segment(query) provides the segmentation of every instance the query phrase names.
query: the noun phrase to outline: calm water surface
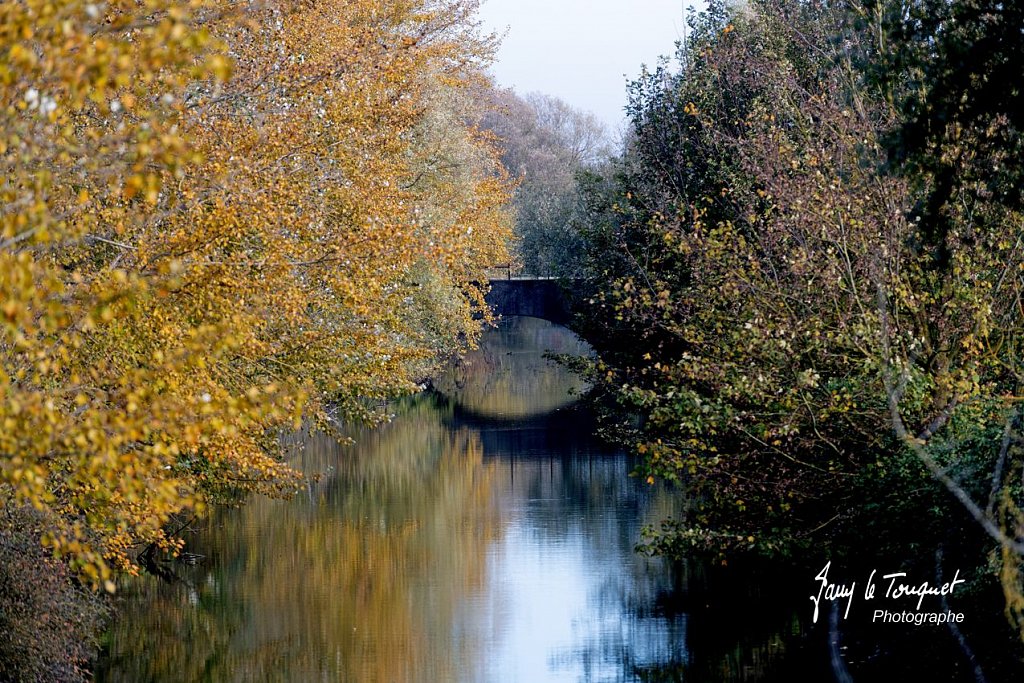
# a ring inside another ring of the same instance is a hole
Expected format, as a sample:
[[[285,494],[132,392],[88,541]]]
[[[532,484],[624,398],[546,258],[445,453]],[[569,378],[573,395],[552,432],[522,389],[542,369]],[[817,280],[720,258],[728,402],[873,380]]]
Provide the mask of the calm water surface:
[[[758,672],[784,648],[780,634],[795,628],[789,621],[757,625],[738,607],[709,605],[687,598],[698,579],[691,571],[634,553],[641,526],[671,516],[682,497],[630,478],[631,460],[596,443],[586,415],[570,408],[580,383],[541,355],[544,350],[578,353],[587,351],[568,331],[535,319],[512,319],[488,334],[482,349],[437,383],[444,393],[424,395],[395,407],[395,420],[378,430],[352,430],[353,445],[316,433],[295,434],[288,441],[293,464],[320,477],[292,501],[254,499],[242,508],[219,512],[187,535],[188,551],[205,557],[196,566],[176,565],[180,581],[165,582],[147,576],[122,587],[120,616],[110,634],[98,681],[220,681],[501,682],[683,680],[758,679]],[[687,648],[705,642],[696,659]]]

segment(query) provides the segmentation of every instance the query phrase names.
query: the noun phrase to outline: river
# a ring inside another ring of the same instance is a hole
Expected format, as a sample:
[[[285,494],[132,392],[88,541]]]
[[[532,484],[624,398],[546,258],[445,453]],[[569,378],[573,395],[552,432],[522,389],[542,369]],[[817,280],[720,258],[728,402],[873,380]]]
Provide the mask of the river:
[[[168,582],[147,575],[121,584],[118,616],[107,636],[97,681],[194,681],[525,682],[695,680],[757,680],[786,647],[785,636],[801,632],[790,611],[775,610],[768,619],[744,613],[742,603],[757,588],[754,581],[717,593],[721,599],[692,598],[703,574],[691,567],[641,556],[634,551],[642,526],[673,515],[683,496],[629,476],[634,461],[596,440],[591,417],[573,405],[582,387],[578,379],[545,358],[543,352],[584,353],[587,348],[567,330],[536,319],[519,318],[487,333],[480,349],[439,379],[438,388],[394,405],[391,423],[375,428],[348,429],[348,441],[307,430],[287,438],[291,463],[315,477],[301,494],[290,500],[253,499],[240,508],[220,510],[185,533],[188,552],[201,556],[195,565],[175,564],[176,580]]]

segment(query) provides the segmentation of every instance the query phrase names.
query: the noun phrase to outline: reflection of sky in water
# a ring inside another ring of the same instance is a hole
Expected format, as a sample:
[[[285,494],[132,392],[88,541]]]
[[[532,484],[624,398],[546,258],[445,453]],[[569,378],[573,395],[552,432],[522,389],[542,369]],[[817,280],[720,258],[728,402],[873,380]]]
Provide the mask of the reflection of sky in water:
[[[653,497],[628,476],[630,466],[625,457],[603,454],[568,461],[551,452],[546,456],[511,460],[498,484],[504,525],[502,534],[489,547],[485,587],[466,604],[466,631],[476,631],[485,641],[479,651],[484,656],[471,671],[465,671],[463,681],[637,681],[636,669],[650,669],[684,662],[685,616],[668,618],[652,614],[652,607],[659,594],[671,590],[671,578],[663,562],[639,557],[632,550],[640,524],[636,511],[649,510]]]
[[[683,659],[683,625],[660,619],[639,619],[621,602],[623,586],[606,584],[620,584],[620,556],[598,554],[581,534],[556,541],[538,542],[537,534],[527,523],[514,523],[490,555],[489,604],[484,606],[496,627],[484,674],[477,680],[496,681],[618,681],[632,678],[624,668],[630,661],[644,668]]]

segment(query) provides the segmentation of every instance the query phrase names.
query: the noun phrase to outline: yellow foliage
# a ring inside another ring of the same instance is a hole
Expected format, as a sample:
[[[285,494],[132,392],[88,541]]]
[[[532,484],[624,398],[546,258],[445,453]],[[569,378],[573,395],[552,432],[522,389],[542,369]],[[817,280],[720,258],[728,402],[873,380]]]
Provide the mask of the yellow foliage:
[[[277,457],[276,434],[336,402],[347,415],[365,412],[366,400],[410,391],[439,355],[474,340],[479,331],[484,266],[506,259],[508,184],[492,151],[459,113],[461,88],[478,81],[491,44],[470,30],[475,3],[461,0],[279,0],[253,6],[164,0],[5,0],[0,7],[0,163],[3,173],[0,245],[0,502],[27,503],[51,513],[55,529],[44,541],[67,556],[95,586],[106,585],[112,567],[127,568],[142,543],[175,547],[162,531],[171,514],[198,509],[216,495],[253,491],[284,493],[294,489],[296,475]]]

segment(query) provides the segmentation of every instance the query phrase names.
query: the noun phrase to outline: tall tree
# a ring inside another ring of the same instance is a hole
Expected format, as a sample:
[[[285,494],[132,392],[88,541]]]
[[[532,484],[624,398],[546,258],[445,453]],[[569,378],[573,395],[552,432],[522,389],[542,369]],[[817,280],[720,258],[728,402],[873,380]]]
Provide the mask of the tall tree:
[[[480,328],[482,267],[505,258],[508,189],[495,154],[474,128],[452,113],[468,84],[480,82],[492,42],[473,31],[474,2],[458,0],[333,0],[315,5],[285,0],[254,5],[195,2],[29,2],[0,5],[0,100],[6,112],[0,136],[4,207],[0,236],[0,424],[0,492],[6,505],[31,505],[46,513],[50,530],[43,539],[91,583],[111,586],[111,567],[133,570],[132,555],[146,544],[174,548],[163,528],[172,514],[200,511],[212,501],[246,491],[288,492],[296,476],[278,458],[276,434],[306,416],[323,418],[329,401],[348,415],[367,415],[365,399],[409,391],[438,355],[472,342]]]
[[[852,522],[864,508],[944,512],[923,534],[978,558],[978,547],[1000,549],[1009,607],[1019,619],[1021,538],[1017,422],[1021,278],[1023,222],[1013,203],[975,183],[966,169],[952,174],[963,190],[936,215],[924,210],[942,188],[936,169],[958,148],[949,130],[932,120],[946,147],[920,147],[919,159],[902,167],[890,141],[916,134],[915,117],[940,115],[916,108],[917,96],[906,84],[888,85],[864,65],[889,63],[893,43],[883,16],[863,8],[772,0],[746,4],[741,11],[713,2],[680,50],[678,72],[663,66],[633,84],[631,144],[613,182],[596,183],[592,197],[593,335],[603,360],[593,368],[617,396],[645,416],[633,440],[645,459],[643,475],[685,481],[696,502],[688,515],[651,536],[651,551],[678,554],[695,547],[777,553],[857,532]],[[976,137],[993,130],[985,115],[968,133]],[[988,159],[1016,166],[1004,145]],[[985,59],[962,68],[986,73]],[[919,487],[925,474],[933,475],[936,486]]]

